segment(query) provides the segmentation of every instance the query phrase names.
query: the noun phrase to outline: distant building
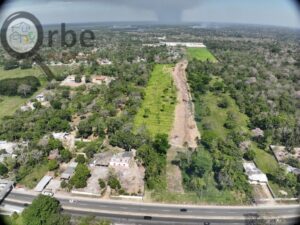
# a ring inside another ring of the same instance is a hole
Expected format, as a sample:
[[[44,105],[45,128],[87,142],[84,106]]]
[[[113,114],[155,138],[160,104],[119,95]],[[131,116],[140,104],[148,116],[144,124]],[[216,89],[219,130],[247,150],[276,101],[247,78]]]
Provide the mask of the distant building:
[[[194,42],[163,42],[161,43],[169,47],[176,47],[180,46],[182,47],[197,48],[205,48],[206,46],[202,43],[198,42],[200,43]]]
[[[77,162],[71,162],[67,168],[61,175],[61,179],[69,180],[73,175],[78,164]]]
[[[253,184],[262,183],[268,183],[268,180],[266,174],[265,174],[260,170],[259,170],[253,162],[245,162],[244,161],[243,166],[248,177],[249,183]]]
[[[34,189],[34,191],[38,192],[42,192],[47,185],[52,179],[52,177],[50,176],[44,176],[36,186]]]
[[[109,165],[109,166],[114,167],[127,167],[125,168],[131,167],[133,162],[134,162],[134,153],[132,152],[123,152],[121,153],[115,154],[111,159]]]
[[[82,76],[81,81],[82,82],[77,82],[75,81],[76,75],[69,75],[69,76],[64,79],[66,80],[63,80],[60,84],[60,86],[74,87],[75,88],[85,84],[86,82],[85,76]]]
[[[97,63],[100,65],[111,65],[112,63],[110,60],[106,59],[97,59]]]
[[[35,109],[34,104],[33,102],[29,102],[25,105],[20,107],[20,110],[23,112],[27,111],[31,111]]]
[[[106,76],[100,75],[95,75],[93,76],[92,77],[92,83],[101,85],[103,84],[108,85],[114,80],[116,79],[113,77]]]

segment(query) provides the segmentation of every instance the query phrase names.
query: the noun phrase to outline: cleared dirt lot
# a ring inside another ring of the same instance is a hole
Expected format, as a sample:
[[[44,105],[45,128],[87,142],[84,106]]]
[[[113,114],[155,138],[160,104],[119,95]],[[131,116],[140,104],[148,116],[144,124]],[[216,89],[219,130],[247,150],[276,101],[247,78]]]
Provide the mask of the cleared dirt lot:
[[[177,89],[177,104],[175,110],[175,116],[174,120],[173,127],[169,136],[169,141],[172,147],[168,150],[167,157],[167,179],[168,189],[170,192],[181,193],[185,192],[182,186],[182,177],[181,172],[178,166],[171,163],[175,159],[178,152],[183,152],[187,151],[189,147],[193,149],[197,147],[197,139],[200,139],[200,134],[197,127],[194,117],[194,107],[192,101],[192,99],[187,81],[186,74],[185,70],[186,70],[188,63],[187,61],[182,61],[177,64],[174,69],[172,76]]]
[[[171,145],[178,147],[186,147],[197,148],[197,139],[200,139],[200,134],[197,127],[194,117],[194,107],[192,101],[192,99],[187,81],[186,74],[187,61],[183,61],[178,63],[174,69],[173,73],[173,77],[175,84],[177,88],[177,103],[175,111],[175,117],[173,127],[170,136],[170,141]]]

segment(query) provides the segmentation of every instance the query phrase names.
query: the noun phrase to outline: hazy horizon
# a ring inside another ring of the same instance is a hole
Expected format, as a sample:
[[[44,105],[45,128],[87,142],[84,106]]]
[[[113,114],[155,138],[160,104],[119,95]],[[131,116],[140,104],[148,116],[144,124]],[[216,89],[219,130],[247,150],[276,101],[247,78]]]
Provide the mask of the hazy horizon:
[[[159,24],[182,24],[191,23],[200,24],[213,23],[234,24],[267,25],[285,27],[300,28],[300,15],[295,3],[290,0],[266,0],[262,1],[256,0],[246,0],[242,1],[236,0],[229,0],[225,1],[221,0],[191,0],[187,1],[181,0],[154,0],[150,1],[144,0],[87,0],[83,1],[77,0],[65,0],[61,1],[55,0],[31,0],[27,1],[21,0],[12,0],[7,2],[1,11],[0,21],[2,21],[10,14],[17,11],[27,11],[32,13],[38,17],[43,24],[74,23],[85,23],[122,22],[131,23],[145,22]]]

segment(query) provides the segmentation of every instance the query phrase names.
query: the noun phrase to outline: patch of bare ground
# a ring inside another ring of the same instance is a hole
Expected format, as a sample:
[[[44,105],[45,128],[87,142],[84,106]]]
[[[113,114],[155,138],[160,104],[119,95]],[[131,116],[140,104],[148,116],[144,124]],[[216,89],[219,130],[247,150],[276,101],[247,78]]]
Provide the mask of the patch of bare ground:
[[[172,74],[177,90],[177,104],[175,110],[175,116],[174,120],[173,127],[169,136],[169,141],[172,147],[168,150],[167,157],[167,179],[168,189],[170,192],[185,193],[182,184],[182,175],[179,167],[173,163],[176,158],[178,152],[185,152],[190,148],[194,149],[197,148],[197,142],[200,138],[200,134],[197,127],[196,122],[194,118],[194,108],[191,95],[189,86],[187,82],[186,72],[185,72],[188,62],[186,61],[180,61],[175,67]]]
[[[255,184],[257,185],[252,185],[253,189],[254,197],[255,202],[258,204],[276,204],[275,200],[274,200],[272,195],[267,185],[265,184]]]

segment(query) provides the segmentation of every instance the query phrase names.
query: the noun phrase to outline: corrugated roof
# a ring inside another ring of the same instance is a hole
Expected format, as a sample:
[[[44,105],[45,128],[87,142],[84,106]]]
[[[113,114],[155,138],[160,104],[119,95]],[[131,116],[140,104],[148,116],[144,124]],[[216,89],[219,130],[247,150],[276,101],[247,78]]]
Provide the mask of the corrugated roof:
[[[45,187],[50,181],[52,178],[51,176],[44,176],[36,186],[34,190],[34,191],[38,192],[42,192]]]

